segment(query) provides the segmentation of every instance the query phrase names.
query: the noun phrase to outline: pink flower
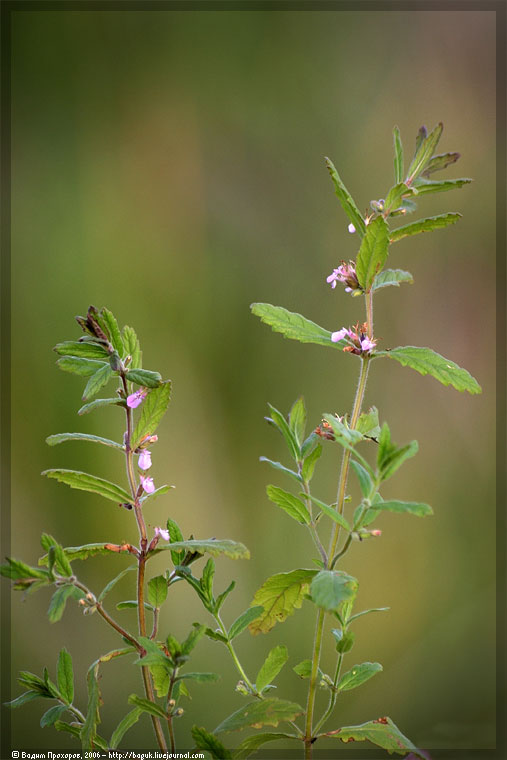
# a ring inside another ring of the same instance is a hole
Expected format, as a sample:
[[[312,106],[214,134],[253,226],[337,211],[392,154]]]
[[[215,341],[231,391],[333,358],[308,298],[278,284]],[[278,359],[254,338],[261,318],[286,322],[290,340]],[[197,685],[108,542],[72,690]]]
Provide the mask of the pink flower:
[[[350,332],[347,328],[343,327],[343,328],[336,332],[332,333],[331,338],[332,342],[338,342],[342,340],[347,336],[348,336]]]
[[[355,264],[352,260],[347,263],[343,261],[341,265],[333,270],[332,274],[327,277],[326,280],[334,290],[338,281],[347,285],[346,292],[352,292],[356,290],[360,290],[360,288],[356,273]]]
[[[166,541],[170,541],[170,537],[169,530],[163,529],[159,527],[155,527],[155,536],[158,537],[162,538]]]
[[[352,234],[356,232],[356,228],[355,227],[351,222],[348,226],[348,232]]]
[[[138,463],[139,468],[143,470],[147,470],[151,467],[152,463],[151,458],[151,454],[149,450],[146,449],[141,452],[139,456]]]
[[[362,351],[365,352],[370,351],[374,349],[376,345],[375,341],[371,340],[367,337],[365,337],[360,340]]]
[[[154,483],[153,478],[149,477],[144,477],[142,474],[140,477],[142,487],[147,494],[151,494],[155,491],[155,487]]]
[[[140,389],[129,395],[127,399],[127,406],[133,409],[137,408],[142,402],[145,398],[147,394],[147,388],[140,388]]]
[[[382,533],[382,531],[378,529],[375,529],[371,530],[371,535],[375,537],[380,537]]]

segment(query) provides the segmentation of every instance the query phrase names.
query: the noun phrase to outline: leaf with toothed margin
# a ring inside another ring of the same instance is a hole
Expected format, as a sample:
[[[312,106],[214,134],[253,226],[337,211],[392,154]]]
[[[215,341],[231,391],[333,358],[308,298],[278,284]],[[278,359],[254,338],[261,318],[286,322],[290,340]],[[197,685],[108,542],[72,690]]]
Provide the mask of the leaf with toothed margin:
[[[291,702],[274,698],[270,698],[259,701],[252,702],[241,708],[224,720],[215,730],[216,733],[227,731],[241,730],[247,727],[260,727],[264,725],[278,726],[279,723],[283,721],[289,722],[294,720],[297,716],[303,713],[303,709],[298,704]]]
[[[403,181],[404,173],[404,165],[403,148],[399,129],[396,125],[393,130],[394,150],[394,160],[395,182],[399,183]]]
[[[455,223],[460,219],[462,215],[458,213],[447,213],[439,215],[425,218],[390,231],[390,242],[394,243],[406,237],[429,231],[444,228]]]
[[[297,313],[290,312],[284,308],[265,303],[252,303],[251,310],[253,314],[261,318],[261,321],[271,326],[273,331],[281,333],[287,338],[299,341],[303,343],[312,343],[325,346],[342,348],[346,345],[346,341],[332,342],[331,337],[332,333]]]
[[[335,188],[335,192],[343,209],[349,218],[360,238],[363,238],[366,228],[365,223],[359,210],[354,200],[345,186],[334,165],[330,159],[326,158],[326,164]]]
[[[379,216],[368,225],[356,260],[356,272],[359,283],[361,287],[365,292],[369,292],[376,275],[383,269],[388,254],[389,238],[389,229],[383,217]]]
[[[86,433],[63,433],[48,436],[46,439],[46,443],[51,446],[59,444],[63,442],[76,440],[77,441],[85,441],[98,443],[124,451],[125,447],[121,444],[115,441]]]
[[[311,581],[318,571],[311,569],[299,569],[286,573],[276,574],[267,579],[254,595],[252,605],[262,606],[265,610],[248,626],[252,634],[265,633],[272,629],[277,622],[282,622],[297,609],[301,607]]]
[[[65,356],[78,357],[92,359],[101,359],[104,361],[109,361],[109,356],[104,346],[94,342],[70,341],[66,341],[56,345],[53,350],[61,356]]]
[[[405,346],[383,351],[376,351],[374,357],[386,357],[397,360],[401,365],[410,367],[423,375],[429,374],[444,385],[451,385],[459,391],[467,391],[472,394],[482,393],[481,387],[472,375],[466,370],[432,350],[424,347]]]
[[[414,184],[414,188],[416,188],[419,195],[446,191],[454,189],[458,189],[467,184],[470,184],[473,180],[470,178],[461,178],[457,179],[436,181],[426,180],[421,176]]]
[[[386,269],[375,276],[372,286],[372,292],[388,286],[394,286],[399,287],[402,282],[413,284],[413,276],[408,272],[403,270],[399,270]]]
[[[109,367],[109,364],[98,360],[72,356],[63,356],[62,358],[58,359],[56,363],[58,367],[64,371],[86,377],[94,375],[99,370],[105,367]]]
[[[102,387],[108,383],[110,379],[115,375],[109,363],[96,371],[90,378],[83,393],[82,399],[86,401],[96,394]]]
[[[257,733],[246,738],[236,749],[234,756],[236,760],[243,760],[246,758],[261,746],[266,743],[284,739],[290,739],[299,740],[297,736],[284,733]]]
[[[448,166],[454,163],[460,158],[460,154],[456,152],[447,152],[449,153],[434,155],[421,175],[428,178],[430,174],[444,169]]]
[[[417,749],[413,743],[406,737],[405,737],[389,717],[382,717],[365,723],[360,725],[343,727],[334,731],[328,732],[323,736],[337,738],[346,743],[354,741],[368,741],[386,750],[390,753],[394,752],[403,756],[409,751],[422,760],[428,760],[427,756]]]
[[[126,407],[125,401],[117,397],[115,398],[97,399],[86,404],[81,407],[78,411],[78,415],[86,414],[98,408],[113,405]]]
[[[440,139],[443,129],[443,124],[440,122],[420,143],[415,155],[411,163],[407,173],[407,182],[412,183],[422,172],[428,165],[434,153],[436,147]]]
[[[143,403],[140,416],[132,437],[132,448],[135,450],[146,436],[153,435],[166,411],[170,402],[171,388],[171,381],[166,381],[148,393]]]
[[[249,551],[242,543],[227,539],[216,539],[198,540],[190,539],[192,540],[174,542],[167,546],[159,546],[150,552],[151,556],[161,551],[168,550],[174,551],[182,549],[202,554],[208,553],[215,557],[223,554],[233,559],[248,559],[250,555]]]
[[[68,485],[73,489],[89,491],[95,493],[115,502],[125,503],[129,503],[132,497],[123,489],[119,486],[101,478],[79,471],[63,469],[51,469],[41,472],[41,474]]]

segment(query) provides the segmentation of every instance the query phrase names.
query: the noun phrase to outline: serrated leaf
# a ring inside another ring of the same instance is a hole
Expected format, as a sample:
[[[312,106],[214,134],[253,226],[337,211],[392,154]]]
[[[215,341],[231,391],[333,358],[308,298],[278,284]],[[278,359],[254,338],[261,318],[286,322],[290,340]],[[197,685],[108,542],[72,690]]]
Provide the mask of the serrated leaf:
[[[436,181],[425,180],[421,176],[414,185],[417,189],[418,195],[429,194],[429,193],[442,192],[460,188],[466,184],[470,184],[473,180],[470,178],[462,178],[450,180]]]
[[[234,621],[229,630],[228,635],[229,640],[231,641],[239,635],[254,621],[263,613],[263,606],[255,606],[249,608],[244,612]]]
[[[410,367],[423,375],[429,374],[444,385],[451,385],[459,391],[467,391],[472,394],[482,393],[482,388],[466,369],[461,368],[456,364],[430,349],[423,347],[405,346],[386,351],[377,351],[374,356],[385,356],[398,361],[401,365]]]
[[[299,397],[294,403],[289,414],[289,425],[299,445],[304,441],[306,422],[306,410],[303,397]]]
[[[138,697],[136,694],[131,694],[128,699],[128,702],[135,705],[143,711],[156,717],[166,720],[167,717],[164,711],[159,705],[152,702],[146,699]]]
[[[166,381],[161,385],[148,393],[143,403],[140,417],[133,434],[132,439],[132,448],[135,449],[146,436],[153,435],[168,407],[170,399],[171,389],[171,381]]]
[[[61,370],[81,376],[88,377],[94,375],[99,370],[105,367],[109,367],[109,364],[102,361],[80,357],[69,356],[65,356],[59,359],[58,359],[56,363]]]
[[[220,680],[220,675],[210,672],[183,672],[178,676],[177,681],[186,680],[191,680],[204,683],[207,682],[215,682]]]
[[[429,163],[434,153],[441,136],[443,129],[443,124],[440,122],[421,142],[411,163],[407,175],[407,183],[411,183],[422,173]]]
[[[292,458],[296,461],[298,461],[300,456],[300,449],[298,441],[293,431],[289,425],[284,415],[272,405],[268,404],[271,414],[271,418],[268,418],[275,426],[283,436],[285,440]]]
[[[282,333],[286,338],[297,340],[303,343],[314,343],[320,345],[341,349],[346,344],[343,342],[334,343],[331,339],[332,333],[297,313],[293,313],[283,308],[264,303],[255,303],[251,305],[251,312],[260,318],[263,323],[270,325],[274,332]]]
[[[114,731],[109,742],[110,749],[116,749],[121,740],[125,734],[138,720],[143,711],[140,708],[136,707],[127,714],[120,722]]]
[[[264,725],[270,725],[277,726],[282,721],[292,721],[299,715],[303,713],[303,709],[298,704],[274,698],[252,702],[244,706],[225,719],[215,730],[216,733],[240,730],[249,726],[260,727]]]
[[[427,177],[434,172],[442,170],[454,163],[460,158],[460,154],[456,152],[447,152],[449,153],[435,155],[428,164],[422,174],[423,177]]]
[[[384,203],[384,214],[387,215],[391,214],[402,207],[402,203],[405,198],[414,194],[414,192],[411,187],[410,189],[402,180],[390,189]]]
[[[56,730],[66,732],[79,739],[80,737],[80,728],[76,725],[69,724],[63,721],[57,720],[53,726]]]
[[[379,216],[371,222],[366,229],[356,261],[356,272],[359,283],[365,292],[369,292],[375,277],[383,268],[388,255],[389,237],[389,229],[383,217]]]
[[[78,411],[78,415],[86,414],[98,408],[115,405],[118,406],[125,406],[125,401],[117,397],[115,398],[97,399],[86,404],[81,407]]]
[[[116,319],[110,310],[104,307],[101,310],[100,314],[102,323],[106,326],[110,336],[111,342],[114,348],[118,353],[120,357],[123,357],[125,353],[125,349],[119,327]]]
[[[232,756],[231,752],[222,744],[214,734],[207,731],[203,728],[195,725],[191,728],[191,733],[197,749],[208,751],[215,760],[229,760]]]
[[[272,485],[268,485],[266,490],[268,497],[271,501],[282,509],[294,519],[302,524],[309,524],[311,521],[310,515],[306,507],[301,500],[294,496],[290,493],[278,487]]]
[[[265,661],[259,671],[255,680],[256,687],[259,693],[263,691],[265,687],[272,683],[285,664],[288,658],[288,654],[287,647],[283,645],[277,645],[269,653]]]
[[[386,750],[390,753],[394,752],[401,755],[411,752],[417,757],[423,760],[429,759],[419,750],[415,746],[408,738],[404,736],[390,718],[383,717],[378,719],[370,721],[360,725],[343,727],[337,730],[326,733],[326,736],[331,736],[337,738],[346,743],[352,741],[362,741],[366,740]]]
[[[64,705],[55,705],[48,710],[44,713],[40,720],[40,727],[43,728],[51,726],[56,722],[67,709]]]
[[[357,421],[355,429],[364,436],[375,437],[380,433],[378,410],[376,407],[371,407],[368,412],[362,413]]]
[[[334,415],[328,414],[327,413],[322,416],[330,425],[335,436],[336,441],[350,448],[363,439],[363,435],[357,430],[352,429]]]
[[[279,462],[274,461],[267,458],[263,456],[259,457],[259,461],[268,463],[271,467],[288,475],[301,484],[301,477],[295,472],[286,467]]]
[[[8,578],[14,581],[27,578],[37,578],[43,580],[49,580],[46,572],[32,567],[14,558],[6,557],[7,563],[0,566],[0,575]]]
[[[396,242],[406,237],[433,230],[443,228],[456,223],[460,219],[462,215],[458,213],[447,213],[439,215],[425,218],[390,231],[390,243]]]
[[[134,570],[137,570],[137,565],[132,565],[125,568],[117,575],[110,581],[107,584],[103,589],[97,598],[100,603],[105,597],[112,589],[120,579],[124,577],[128,573]]]
[[[153,371],[141,369],[133,369],[127,371],[126,376],[127,380],[144,387],[152,388],[156,388],[163,382],[160,373]]]
[[[384,422],[379,439],[379,446],[377,456],[377,463],[380,476],[382,480],[386,480],[391,477],[406,459],[410,458],[416,454],[418,450],[418,446],[417,441],[413,441],[402,447],[397,447],[391,440],[389,426]]]
[[[142,368],[142,354],[137,336],[133,328],[125,326],[122,333],[123,341],[125,349],[125,355],[131,355],[131,363],[129,366],[134,369],[138,369]]]
[[[98,443],[124,451],[125,450],[123,445],[115,441],[98,436],[84,433],[64,433],[47,436],[46,443],[51,446],[57,445],[67,441],[85,441]]]
[[[148,580],[148,601],[154,608],[160,608],[166,599],[168,590],[167,585],[167,580],[161,575]]]
[[[364,497],[367,498],[369,497],[373,488],[373,483],[368,473],[363,466],[359,463],[352,459],[350,461],[350,465],[356,474],[358,478],[361,491]]]
[[[404,167],[403,148],[399,129],[396,125],[393,130],[394,150],[394,166],[395,182],[398,183],[403,181],[404,175]]]
[[[35,699],[44,698],[46,696],[37,691],[27,691],[16,698],[10,701],[5,703],[5,706],[11,709],[15,709]]]
[[[311,677],[312,668],[313,664],[311,659],[306,659],[299,663],[293,667],[293,671],[302,679],[307,679]],[[321,678],[322,672],[319,667],[318,673]]]
[[[266,633],[278,622],[282,622],[297,609],[301,607],[310,582],[319,571],[311,569],[298,569],[287,573],[276,574],[267,579],[254,595],[252,605],[261,606],[264,610],[258,618],[249,625],[249,629],[253,634]]]
[[[125,600],[116,604],[116,610],[133,609],[137,609],[138,605],[138,600]],[[153,611],[153,607],[149,602],[144,602],[144,608]]]
[[[56,345],[53,350],[61,356],[70,356],[93,359],[103,359],[104,361],[108,361],[109,356],[105,347],[97,343],[92,342],[70,341],[66,341]]]
[[[219,556],[223,554],[233,559],[248,559],[250,556],[249,550],[241,543],[227,539],[212,539],[203,540],[192,540],[173,542],[167,547],[162,547],[158,546],[151,554],[170,549],[172,551],[181,549],[201,553],[208,553],[215,557]]]
[[[351,528],[349,524],[343,515],[338,512],[335,507],[326,504],[322,501],[315,497],[311,495],[308,496],[314,504],[325,514],[335,522],[345,529],[346,531],[350,532]]]
[[[86,401],[92,397],[113,377],[114,373],[109,364],[107,364],[96,371],[90,378],[85,388],[82,396],[82,400]]]
[[[110,548],[113,545],[102,543],[93,543],[75,547],[67,547],[63,550],[66,556],[69,561],[80,560],[85,560],[91,557],[99,555],[110,555],[114,550]],[[48,561],[48,556],[45,555],[39,559],[39,565],[46,565]]]
[[[374,507],[367,510],[366,515],[371,511],[379,512],[384,511],[388,511],[396,513],[406,513],[421,517],[428,516],[433,514],[433,509],[428,505],[424,503],[412,502],[407,502],[395,500],[389,500],[376,503]]]
[[[376,275],[372,284],[372,291],[375,291],[384,287],[391,286],[395,286],[399,287],[400,283],[405,282],[413,285],[413,276],[407,271],[396,269],[398,270],[387,269]],[[391,243],[393,240],[391,236]]]
[[[238,760],[242,760],[246,758],[262,745],[266,743],[284,739],[294,739],[298,740],[298,737],[290,734],[282,733],[257,733],[248,737],[239,744],[233,756]]]
[[[51,469],[42,472],[41,474],[59,481],[68,485],[72,488],[91,492],[95,493],[115,502],[129,503],[133,498],[122,488],[108,481],[86,473],[78,471],[62,469]]]
[[[322,447],[319,443],[304,460],[302,470],[302,476],[304,481],[310,482],[313,476],[316,463],[320,457],[322,453]]]
[[[338,610],[341,604],[345,601],[351,601],[355,598],[358,588],[358,580],[342,571],[330,570],[321,570],[314,578],[311,584],[310,591],[312,599],[316,605],[329,612],[334,612]]]
[[[43,679],[36,675],[28,671],[21,671],[19,674],[17,679],[20,684],[27,687],[32,690],[36,691],[41,697],[46,697],[48,698],[53,696],[47,687]]]
[[[339,175],[334,165],[329,158],[326,157],[325,162],[334,185],[335,191],[342,207],[361,238],[364,236],[366,227],[361,214],[352,197],[346,188]]]
[[[338,691],[350,690],[359,686],[368,680],[377,673],[383,670],[382,665],[378,663],[365,662],[358,665],[356,665],[341,678],[337,686]]]
[[[158,697],[163,697],[167,696],[170,685],[171,678],[171,674],[165,666],[158,664],[151,664],[149,667],[153,680],[154,687]]]
[[[85,594],[83,592],[72,585],[65,585],[58,588],[57,589],[52,596],[48,610],[48,617],[50,622],[54,623],[60,620],[64,612],[67,600],[71,597],[78,599],[82,598]]]
[[[150,501],[156,498],[161,495],[164,495],[176,487],[173,485],[164,485],[154,489],[156,490],[149,494],[144,494],[140,499],[140,503],[144,504],[146,501],[150,500]]]
[[[96,730],[97,726],[100,721],[99,709],[100,701],[100,693],[98,680],[99,667],[100,663],[97,659],[90,667],[87,674],[88,702],[86,719],[81,731],[82,746],[84,750],[93,748],[93,742],[95,738]]]
[[[194,624],[194,628],[183,642],[182,641],[181,650],[183,655],[188,656],[193,650],[198,642],[206,632],[206,626],[198,624]]]
[[[382,607],[380,608],[371,608],[367,609],[355,614],[348,618],[348,624],[349,624],[354,620],[367,614],[374,612],[388,611],[391,608],[387,607]]]
[[[166,526],[169,532],[170,538],[171,543],[183,541],[183,536],[179,527],[175,521],[168,517]],[[185,550],[177,551],[171,550],[171,556],[173,563],[175,566],[181,563],[185,554]]]
[[[67,704],[72,704],[74,697],[74,681],[72,660],[71,656],[65,648],[60,651],[57,666],[57,683],[59,691]]]

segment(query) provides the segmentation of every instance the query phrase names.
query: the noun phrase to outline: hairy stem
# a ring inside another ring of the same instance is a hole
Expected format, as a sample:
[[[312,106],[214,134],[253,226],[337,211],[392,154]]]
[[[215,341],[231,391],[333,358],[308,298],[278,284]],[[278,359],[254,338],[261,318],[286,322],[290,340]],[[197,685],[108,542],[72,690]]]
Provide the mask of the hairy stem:
[[[328,707],[323,715],[315,727],[315,732],[316,734],[325,723],[333,711],[338,696],[337,687],[344,655],[341,652],[338,657],[334,678],[333,683],[333,689],[330,694],[330,698]]]
[[[316,624],[310,681],[308,692],[306,716],[305,737],[305,758],[312,758],[313,733],[313,717],[317,685],[317,677],[320,661],[320,657],[324,624],[324,616],[325,614],[323,609],[319,609]]]

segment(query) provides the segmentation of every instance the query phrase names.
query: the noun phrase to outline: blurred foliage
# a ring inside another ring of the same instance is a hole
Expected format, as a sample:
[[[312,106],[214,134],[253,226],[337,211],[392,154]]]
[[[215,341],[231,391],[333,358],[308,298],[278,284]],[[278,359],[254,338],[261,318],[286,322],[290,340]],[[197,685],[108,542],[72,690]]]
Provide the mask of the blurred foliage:
[[[420,199],[421,216],[447,209],[464,214],[458,225],[396,246],[391,266],[410,268],[416,283],[378,296],[375,323],[380,346],[429,345],[471,371],[485,389],[481,397],[464,396],[387,362],[374,366],[366,401],[388,418],[396,440],[419,439],[420,452],[398,479],[399,494],[432,504],[436,516],[423,522],[382,517],[383,537],[348,554],[346,570],[360,579],[360,606],[389,605],[392,611],[357,623],[356,657],[382,661],[384,673],[342,703],[340,723],[391,713],[402,730],[423,747],[492,747],[494,742],[494,438],[495,126],[494,13],[475,11],[200,12],[166,11],[29,11],[14,14],[12,48],[13,197],[12,202],[12,359],[13,555],[38,557],[40,533],[46,528],[65,544],[136,538],[130,515],[86,493],[71,493],[38,476],[43,468],[80,466],[114,480],[124,474],[117,452],[72,444],[49,450],[46,435],[73,429],[119,438],[123,421],[117,408],[78,418],[81,383],[57,371],[50,348],[68,334],[72,314],[107,304],[122,322],[133,322],[143,344],[146,366],[155,366],[174,383],[173,404],[159,434],[153,477],[175,484],[177,490],[155,502],[147,520],[153,527],[172,515],[186,534],[227,535],[247,544],[253,553],[250,563],[220,562],[216,578],[225,585],[232,572],[239,584],[223,612],[230,624],[268,574],[285,571],[310,552],[305,536],[266,500],[267,469],[257,457],[282,458],[282,442],[263,422],[267,401],[284,410],[302,392],[315,425],[324,409],[345,412],[351,404],[357,364],[319,347],[280,341],[249,314],[251,301],[274,301],[335,331],[355,317],[358,305],[324,283],[331,269],[357,252],[322,159],[329,154],[361,208],[382,194],[393,178],[391,128],[398,123],[405,143],[421,124],[445,123],[441,150],[457,147],[463,155],[456,176],[473,176],[475,184],[445,196]],[[54,628],[46,622],[43,594],[13,603],[13,674],[23,667],[39,673],[64,644],[73,655],[84,701],[86,665],[116,639],[96,616],[85,619],[75,607]],[[242,703],[225,648],[206,640],[195,650],[195,669],[205,669],[209,656],[223,676],[220,686],[195,687],[177,731],[188,734],[194,720],[210,729]],[[308,656],[314,621],[304,608],[266,638],[242,638],[237,648],[252,671],[259,667],[269,649],[283,639],[294,664]],[[102,686],[110,727],[128,710],[116,695],[130,693],[136,672],[114,661],[104,668]],[[38,706],[13,715],[13,740],[27,748],[69,746],[68,738],[38,728]],[[160,627],[179,636],[200,613],[179,587]],[[94,588],[126,562],[118,558],[89,560],[83,579]],[[338,467],[331,450],[326,452],[321,496],[331,500]],[[280,677],[279,692],[299,702],[305,686],[290,669]],[[145,747],[149,725],[141,721],[130,733],[130,746]],[[126,610],[123,619],[134,625],[134,613]]]

